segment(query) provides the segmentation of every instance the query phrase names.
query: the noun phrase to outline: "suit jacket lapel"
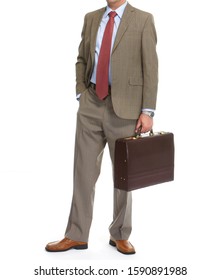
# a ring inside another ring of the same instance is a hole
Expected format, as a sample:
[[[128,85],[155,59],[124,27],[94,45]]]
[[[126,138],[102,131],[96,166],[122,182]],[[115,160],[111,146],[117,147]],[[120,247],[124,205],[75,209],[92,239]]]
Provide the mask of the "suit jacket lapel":
[[[134,8],[129,4],[128,3],[123,14],[120,25],[119,26],[115,40],[115,41],[112,52],[113,53],[118,45],[122,37],[127,29],[128,26],[130,22],[131,16],[132,18],[132,13],[134,10]]]
[[[98,29],[103,15],[105,11],[105,8],[101,8],[103,9],[98,10],[97,14],[94,16],[91,29],[91,46],[90,44],[91,51],[90,49],[91,53],[92,60],[94,60],[94,54],[96,45],[96,41]],[[92,62],[93,64],[93,61]]]

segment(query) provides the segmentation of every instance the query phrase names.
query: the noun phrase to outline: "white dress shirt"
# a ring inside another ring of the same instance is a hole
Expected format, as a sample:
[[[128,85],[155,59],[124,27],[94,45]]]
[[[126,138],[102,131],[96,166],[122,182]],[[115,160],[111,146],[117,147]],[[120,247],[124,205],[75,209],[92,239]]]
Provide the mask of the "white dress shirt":
[[[94,67],[91,78],[91,82],[95,84],[96,84],[96,76],[98,59],[102,42],[103,37],[106,26],[109,20],[109,16],[108,14],[112,11],[110,7],[108,5],[103,16],[99,26],[97,35],[95,51],[95,56]],[[126,2],[117,9],[115,11],[117,14],[114,19],[114,25],[112,37],[111,49],[110,56],[112,51],[112,50],[115,40],[118,28],[126,6],[127,4],[127,2]],[[110,62],[109,69],[109,83],[111,86],[111,64]]]

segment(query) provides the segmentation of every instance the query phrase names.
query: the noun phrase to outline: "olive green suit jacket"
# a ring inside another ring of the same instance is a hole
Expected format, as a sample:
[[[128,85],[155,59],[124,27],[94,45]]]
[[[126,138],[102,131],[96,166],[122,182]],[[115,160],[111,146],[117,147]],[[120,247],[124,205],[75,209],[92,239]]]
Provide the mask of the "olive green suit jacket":
[[[112,77],[111,92],[112,103],[116,115],[125,119],[137,119],[143,108],[155,109],[156,105],[158,78],[158,62],[156,50],[156,46],[157,38],[152,14],[137,9],[127,4],[118,29],[111,56],[111,73]],[[90,79],[92,74],[94,62],[95,49],[97,33],[101,19],[106,9],[104,8],[86,14],[82,34],[82,39],[79,48],[79,53],[76,65],[76,92],[81,94],[88,93],[87,89],[90,84]]]

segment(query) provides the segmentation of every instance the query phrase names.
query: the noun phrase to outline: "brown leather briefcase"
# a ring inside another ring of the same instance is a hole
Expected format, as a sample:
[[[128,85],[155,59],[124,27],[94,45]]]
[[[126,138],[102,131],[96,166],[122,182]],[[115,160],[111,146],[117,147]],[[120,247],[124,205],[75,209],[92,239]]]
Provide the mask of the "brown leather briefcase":
[[[116,140],[115,149],[114,178],[114,187],[121,190],[130,191],[153,185],[174,180],[174,137],[173,133],[164,132],[154,133],[151,131],[148,137],[129,137]]]

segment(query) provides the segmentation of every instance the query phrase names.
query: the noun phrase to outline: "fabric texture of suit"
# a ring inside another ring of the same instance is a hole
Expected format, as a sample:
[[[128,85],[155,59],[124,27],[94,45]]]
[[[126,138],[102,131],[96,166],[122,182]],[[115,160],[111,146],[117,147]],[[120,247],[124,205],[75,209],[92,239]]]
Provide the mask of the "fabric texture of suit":
[[[156,51],[156,44],[157,38],[153,20],[153,16],[149,13],[139,10],[127,4],[119,27],[113,48],[111,58],[112,84],[111,94],[114,111],[119,117],[127,119],[138,119],[142,108],[155,109],[156,105],[158,78],[158,63]],[[79,54],[76,66],[76,79],[77,83],[76,88],[76,93],[82,93],[89,87],[91,75],[93,70],[95,48],[97,31],[102,17],[105,11],[105,7],[96,11],[90,13],[85,16],[84,25],[82,33],[82,40],[79,49]]]
[[[85,17],[80,46],[76,66],[76,93],[81,93],[80,104],[77,116],[77,125],[75,147],[74,176],[74,191],[71,209],[65,236],[74,240],[87,242],[92,219],[95,185],[99,175],[103,153],[106,143],[108,145],[112,162],[114,164],[114,149],[116,139],[124,137],[131,136],[134,132],[137,120],[143,108],[155,109],[156,104],[157,86],[157,71],[156,34],[152,15],[134,8],[131,5],[127,4],[118,29],[111,56],[111,74],[112,78],[111,93],[104,101],[99,100],[94,89],[90,85],[90,81],[94,65],[94,58],[97,33],[105,8],[89,13]],[[115,240],[128,239],[130,235],[132,227],[131,222],[132,210],[131,193],[115,189],[114,190],[113,220],[109,228],[110,234]]]

